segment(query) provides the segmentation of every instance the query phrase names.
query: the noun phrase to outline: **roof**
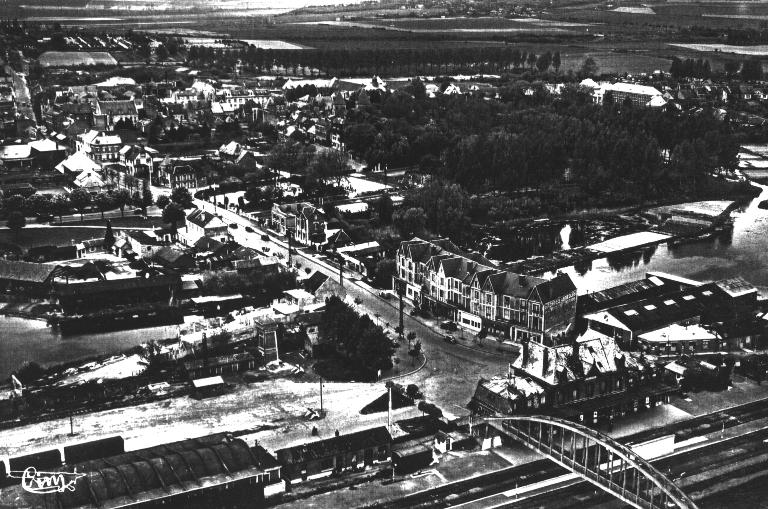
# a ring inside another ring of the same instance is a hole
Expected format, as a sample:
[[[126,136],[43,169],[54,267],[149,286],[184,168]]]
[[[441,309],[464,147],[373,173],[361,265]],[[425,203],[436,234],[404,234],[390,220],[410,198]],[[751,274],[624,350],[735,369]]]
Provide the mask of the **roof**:
[[[711,340],[717,339],[716,335],[698,324],[688,325],[672,324],[666,327],[652,331],[647,332],[639,335],[638,339],[649,342],[660,343],[672,343],[680,341]]]
[[[314,296],[313,294],[301,289],[293,289],[284,291],[284,294],[289,296],[297,300],[313,300]]]
[[[317,292],[322,285],[329,279],[329,276],[319,271],[314,271],[304,282],[304,286],[307,291],[313,294]]]
[[[164,275],[150,278],[143,278],[139,277],[76,283],[55,283],[56,292],[61,296],[75,296],[99,294],[131,290],[140,290],[178,284],[179,280],[177,277]]]
[[[194,260],[192,260],[190,255],[181,250],[174,248],[170,246],[166,246],[161,248],[154,253],[154,257],[160,260],[169,264],[175,264],[181,260],[185,257],[189,258],[188,259],[186,265],[194,264]]]
[[[187,221],[192,223],[202,228],[211,228],[226,227],[227,225],[217,216],[209,212],[199,209],[194,209],[187,217]]]
[[[282,449],[276,451],[277,460],[284,466],[303,463],[318,459],[331,457],[343,453],[389,444],[392,438],[386,427],[380,426],[352,433]]]
[[[128,232],[127,231],[126,236],[127,236],[143,245],[163,246],[167,243],[153,235],[148,234],[145,230],[132,230]]]
[[[649,274],[645,279],[633,281],[597,292],[590,293],[579,297],[581,307],[587,312],[593,312],[599,309],[604,309],[616,305],[625,304],[631,301],[640,300],[649,296],[672,292],[680,290],[682,285],[677,283],[660,278],[654,275]]]
[[[73,182],[74,185],[81,188],[86,188],[101,187],[105,186],[105,182],[103,180],[93,168],[88,168],[80,172],[75,178]]]
[[[170,496],[229,484],[236,481],[254,478],[265,472],[245,441],[224,433],[166,444],[66,466],[62,471],[86,473],[75,482],[72,491],[68,490],[52,495],[57,499],[51,504],[62,509],[96,507],[107,509],[136,505],[144,505],[153,500],[159,501]]]
[[[661,96],[661,92],[655,88],[650,86],[619,82],[620,83],[609,84],[604,87],[606,91],[611,91],[643,95],[652,96]]]
[[[249,353],[243,352],[241,353],[235,353],[230,355],[220,356],[203,359],[199,359],[185,362],[184,366],[187,371],[208,367],[215,368],[215,367],[224,366],[236,363],[253,360],[255,358]]]
[[[715,286],[731,297],[738,297],[750,294],[757,294],[757,289],[741,277],[736,277],[734,278],[726,279],[715,282]]]
[[[193,380],[192,381],[193,386],[198,389],[201,388],[221,385],[225,383],[221,376],[212,376],[214,377],[201,378]]]
[[[585,315],[585,319],[609,325],[631,331],[640,332],[655,330],[676,322],[700,316],[708,306],[718,305],[720,301],[714,293],[711,285],[685,289],[674,293],[656,296],[628,304],[620,305]]]
[[[126,115],[130,115],[134,116],[138,114],[134,101],[130,100],[100,101],[98,103],[99,110],[101,114],[118,115],[124,116]]]
[[[33,263],[18,261],[4,260],[0,259],[0,279],[30,282],[42,283],[50,278],[59,265],[49,264]]]

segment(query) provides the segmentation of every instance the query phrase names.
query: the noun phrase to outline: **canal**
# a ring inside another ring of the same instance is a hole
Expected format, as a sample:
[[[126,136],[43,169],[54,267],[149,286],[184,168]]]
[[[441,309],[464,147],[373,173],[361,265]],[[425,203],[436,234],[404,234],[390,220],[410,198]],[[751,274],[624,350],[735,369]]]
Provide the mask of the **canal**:
[[[178,326],[166,326],[93,334],[70,335],[64,336],[48,327],[44,321],[4,316],[0,316],[0,381],[3,381],[26,362],[33,361],[44,366],[102,354],[115,354],[129,348],[150,341],[178,337]]]
[[[759,202],[768,198],[768,187],[761,185],[762,191],[760,196],[733,212],[734,226],[732,233],[717,238],[689,243],[674,247],[665,244],[639,252],[597,259],[581,267],[570,266],[561,270],[571,275],[580,294],[598,291],[623,283],[645,277],[647,271],[665,272],[704,281],[711,281],[726,278],[740,276],[758,288],[763,296],[768,296],[768,210],[763,210],[758,207]]]

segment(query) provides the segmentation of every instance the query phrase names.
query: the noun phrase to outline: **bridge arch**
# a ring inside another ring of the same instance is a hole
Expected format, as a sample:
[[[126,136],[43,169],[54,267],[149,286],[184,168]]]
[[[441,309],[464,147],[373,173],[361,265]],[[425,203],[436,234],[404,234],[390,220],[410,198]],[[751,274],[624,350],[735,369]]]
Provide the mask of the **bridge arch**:
[[[669,509],[674,507],[682,509],[696,509],[696,505],[681,489],[638,454],[603,433],[571,421],[547,416],[515,416],[500,418],[504,431],[528,447],[638,509]]]

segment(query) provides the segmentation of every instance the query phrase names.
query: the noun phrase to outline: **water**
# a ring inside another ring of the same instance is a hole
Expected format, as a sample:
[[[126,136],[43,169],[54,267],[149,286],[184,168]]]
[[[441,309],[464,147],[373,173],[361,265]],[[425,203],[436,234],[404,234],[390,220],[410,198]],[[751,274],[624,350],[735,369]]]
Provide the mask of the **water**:
[[[42,365],[54,364],[100,354],[115,354],[134,346],[150,341],[174,337],[178,335],[178,326],[165,326],[105,333],[75,335],[62,337],[58,332],[54,331],[43,321],[12,317],[0,316],[0,382],[5,380],[26,361],[34,361]]]
[[[759,202],[768,198],[768,187],[762,185],[761,195],[733,213],[734,225],[732,234],[724,237],[672,247],[663,244],[646,252],[594,260],[588,267],[567,267],[561,270],[571,275],[580,294],[598,291],[626,282],[644,278],[647,271],[660,271],[704,281],[711,281],[726,278],[740,276],[758,288],[763,295],[768,295],[768,210],[758,209]]]

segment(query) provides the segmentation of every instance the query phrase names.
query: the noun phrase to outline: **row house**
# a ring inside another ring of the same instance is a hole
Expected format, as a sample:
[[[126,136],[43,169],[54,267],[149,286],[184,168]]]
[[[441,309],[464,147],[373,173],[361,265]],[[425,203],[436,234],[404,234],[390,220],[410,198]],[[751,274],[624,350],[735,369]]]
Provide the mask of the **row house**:
[[[446,238],[430,242],[415,238],[402,243],[397,253],[395,287],[416,306],[427,308],[439,315],[451,317],[462,327],[477,332],[484,331],[517,341],[535,340],[547,344],[558,342],[575,318],[576,306],[576,288],[568,275],[560,274],[549,280],[500,270],[481,255],[462,252]]]
[[[272,228],[280,234],[285,235],[292,230],[294,240],[305,245],[317,245],[325,243],[327,223],[323,212],[309,203],[302,202],[289,204],[273,204],[271,215]]]

